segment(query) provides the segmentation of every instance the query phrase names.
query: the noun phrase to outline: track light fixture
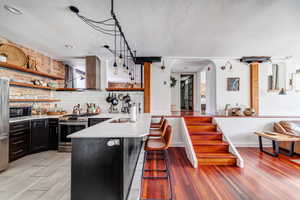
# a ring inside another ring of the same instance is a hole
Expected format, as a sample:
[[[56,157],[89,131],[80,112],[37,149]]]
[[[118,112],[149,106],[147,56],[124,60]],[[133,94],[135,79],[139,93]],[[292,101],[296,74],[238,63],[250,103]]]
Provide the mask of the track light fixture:
[[[102,46],[107,49],[114,54],[114,61],[113,66],[116,74],[118,69],[118,64],[128,71],[132,71],[130,70],[129,69],[129,58],[134,64],[136,61],[136,53],[133,53],[130,46],[129,45],[118,19],[114,11],[114,0],[111,0],[111,18],[99,21],[91,19],[80,14],[80,10],[77,7],[73,6],[69,6],[69,10],[74,13],[78,17],[85,23],[95,30],[102,33],[103,34],[111,36],[115,37],[114,38],[114,50],[111,50],[109,46],[107,45]],[[119,50],[116,49],[118,49],[117,44],[117,37],[119,37]],[[128,72],[131,73],[130,75],[131,77],[132,73],[133,72]],[[116,62],[119,61],[121,62]]]

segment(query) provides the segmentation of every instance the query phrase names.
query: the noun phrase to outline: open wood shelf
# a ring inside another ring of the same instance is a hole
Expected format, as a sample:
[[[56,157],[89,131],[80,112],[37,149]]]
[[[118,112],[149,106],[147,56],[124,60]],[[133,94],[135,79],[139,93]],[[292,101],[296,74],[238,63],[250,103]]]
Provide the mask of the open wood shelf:
[[[107,91],[144,91],[144,88],[106,88]]]
[[[10,84],[12,86],[17,86],[21,87],[34,88],[40,89],[51,90],[55,90],[55,88],[52,88],[44,86],[40,86],[26,83],[18,82],[10,81],[9,85]]]
[[[64,80],[64,77],[53,75],[46,73],[33,70],[29,69],[19,66],[12,64],[10,64],[6,62],[0,62],[0,67],[2,67],[6,68],[20,71],[32,74],[41,76],[50,78],[58,80]]]
[[[54,90],[59,91],[76,91],[79,89],[73,88],[57,88]]]
[[[20,82],[10,81],[10,85],[13,86],[24,87],[38,89],[50,90],[59,91],[77,91],[77,89],[75,88],[53,88],[45,86],[41,86],[25,83]]]
[[[58,102],[61,100],[55,99],[9,99],[9,102]]]

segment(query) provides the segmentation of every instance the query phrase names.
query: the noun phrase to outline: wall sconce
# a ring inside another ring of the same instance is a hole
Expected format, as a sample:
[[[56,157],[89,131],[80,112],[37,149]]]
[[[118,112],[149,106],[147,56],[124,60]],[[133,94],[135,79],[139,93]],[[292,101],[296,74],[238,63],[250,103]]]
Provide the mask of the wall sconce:
[[[230,70],[231,71],[233,67],[230,61],[227,61],[224,66],[221,66],[221,70],[226,70],[226,68]]]
[[[166,68],[164,63],[164,59],[161,67],[160,67],[163,72]]]

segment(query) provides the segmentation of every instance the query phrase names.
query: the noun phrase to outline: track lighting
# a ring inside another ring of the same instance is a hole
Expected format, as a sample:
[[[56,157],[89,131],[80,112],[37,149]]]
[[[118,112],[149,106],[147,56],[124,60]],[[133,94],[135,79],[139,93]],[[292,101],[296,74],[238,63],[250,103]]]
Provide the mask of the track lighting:
[[[136,52],[133,53],[126,39],[125,35],[114,11],[114,0],[111,0],[111,18],[106,19],[101,21],[94,20],[84,16],[80,14],[80,12],[78,8],[74,6],[69,6],[69,10],[74,13],[78,17],[85,23],[91,27],[95,30],[102,33],[106,35],[113,36],[114,38],[114,48],[113,50],[107,45],[102,46],[107,49],[112,53],[114,54],[114,64],[113,62],[114,73],[117,74],[118,72],[118,67],[123,66],[123,70],[126,71],[130,71],[129,74],[131,76],[133,75],[132,70],[129,70],[129,62],[131,62],[135,63],[136,57]],[[119,36],[119,48],[118,50],[117,44],[117,40]],[[134,77],[130,77],[133,78],[134,80]],[[131,61],[128,60],[130,59]]]

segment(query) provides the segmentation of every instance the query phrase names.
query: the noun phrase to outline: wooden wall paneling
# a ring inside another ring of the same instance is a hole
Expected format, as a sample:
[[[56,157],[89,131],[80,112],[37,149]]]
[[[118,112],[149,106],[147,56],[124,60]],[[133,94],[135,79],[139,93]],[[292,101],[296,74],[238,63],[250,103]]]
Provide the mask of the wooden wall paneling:
[[[146,113],[150,113],[151,111],[151,79],[151,63],[147,62],[145,63],[144,64],[144,112]]]
[[[255,109],[256,113],[259,114],[259,63],[251,63],[250,66],[250,102],[251,108]]]

